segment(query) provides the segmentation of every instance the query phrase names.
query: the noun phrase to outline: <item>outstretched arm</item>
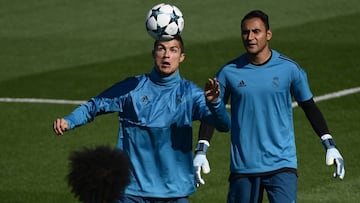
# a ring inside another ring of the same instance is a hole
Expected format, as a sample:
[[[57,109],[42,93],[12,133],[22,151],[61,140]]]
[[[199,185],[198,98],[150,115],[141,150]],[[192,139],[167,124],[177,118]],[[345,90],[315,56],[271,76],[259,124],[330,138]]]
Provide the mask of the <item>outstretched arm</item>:
[[[96,97],[91,99],[87,102],[82,104],[76,108],[68,115],[62,118],[57,118],[53,123],[53,129],[56,135],[60,136],[64,134],[66,131],[85,124],[94,120],[96,116],[103,114],[122,111],[121,101],[120,103],[118,98],[106,98]]]

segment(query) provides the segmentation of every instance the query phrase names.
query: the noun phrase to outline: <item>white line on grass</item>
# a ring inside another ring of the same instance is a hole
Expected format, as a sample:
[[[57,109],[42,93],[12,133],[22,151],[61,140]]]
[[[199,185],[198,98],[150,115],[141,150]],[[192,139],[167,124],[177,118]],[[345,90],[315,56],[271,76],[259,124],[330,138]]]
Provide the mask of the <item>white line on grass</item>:
[[[360,87],[355,87],[353,88],[347,89],[331,93],[323,95],[316,97],[314,97],[314,101],[317,102],[325,100],[334,99],[332,98],[337,98],[348,95],[353,94],[360,92]],[[295,102],[293,102],[292,105],[294,107],[298,106],[299,105]]]
[[[18,103],[38,103],[55,104],[80,104],[86,102],[85,100],[71,100],[53,99],[49,99],[31,98],[0,98],[0,102]]]
[[[0,98],[0,102],[17,103],[36,103],[57,104],[71,104],[78,105],[83,103],[87,101],[83,100],[71,100],[55,99],[51,99],[31,98]],[[327,100],[344,96],[357,93],[360,92],[360,87],[355,87],[353,88],[347,89],[331,93],[316,97],[314,97],[314,101],[317,102],[325,100]],[[295,102],[293,102],[291,106],[296,107],[299,105]],[[226,105],[227,108],[230,108],[230,105]]]

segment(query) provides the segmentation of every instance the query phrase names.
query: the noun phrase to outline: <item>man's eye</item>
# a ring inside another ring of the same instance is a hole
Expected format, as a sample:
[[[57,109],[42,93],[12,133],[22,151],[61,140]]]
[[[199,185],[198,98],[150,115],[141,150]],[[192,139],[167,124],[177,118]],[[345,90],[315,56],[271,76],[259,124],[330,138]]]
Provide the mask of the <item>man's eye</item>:
[[[177,53],[178,51],[179,50],[175,48],[170,50],[170,51],[174,53]]]

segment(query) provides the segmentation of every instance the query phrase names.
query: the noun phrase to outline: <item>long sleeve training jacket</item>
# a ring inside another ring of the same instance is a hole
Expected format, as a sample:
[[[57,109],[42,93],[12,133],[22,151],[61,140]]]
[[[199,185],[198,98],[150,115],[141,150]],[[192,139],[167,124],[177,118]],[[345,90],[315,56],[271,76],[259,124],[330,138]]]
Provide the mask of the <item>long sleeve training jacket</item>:
[[[179,72],[169,77],[161,78],[154,69],[151,73],[128,78],[116,84],[96,97],[81,105],[65,118],[69,123],[71,129],[91,121],[98,115],[107,113],[118,112],[119,128],[117,146],[120,150],[126,151],[129,155],[131,162],[131,183],[126,189],[125,194],[145,197],[166,198],[187,196],[195,192],[192,158],[192,122],[197,119],[214,126],[220,131],[228,131],[230,127],[230,121],[223,102],[219,99],[215,102],[206,102],[203,90],[191,82],[181,78]]]

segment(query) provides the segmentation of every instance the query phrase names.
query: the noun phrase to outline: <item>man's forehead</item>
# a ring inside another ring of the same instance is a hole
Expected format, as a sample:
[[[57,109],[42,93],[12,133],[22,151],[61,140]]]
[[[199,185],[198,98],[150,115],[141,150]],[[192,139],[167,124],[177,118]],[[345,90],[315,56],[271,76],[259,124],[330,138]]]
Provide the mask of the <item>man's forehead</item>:
[[[263,21],[259,18],[255,17],[257,18],[253,18],[245,20],[242,25],[242,29],[248,29],[252,30],[253,29],[257,29],[257,28],[259,29],[265,27],[265,25]]]
[[[172,40],[168,41],[159,41],[157,44],[157,46],[171,47],[175,47],[179,48],[180,46],[178,41],[176,40]]]

